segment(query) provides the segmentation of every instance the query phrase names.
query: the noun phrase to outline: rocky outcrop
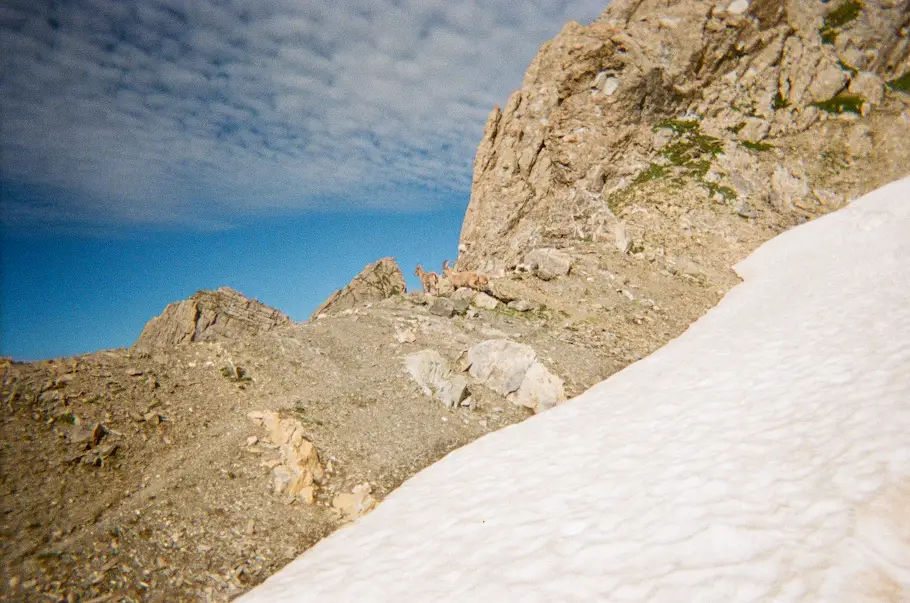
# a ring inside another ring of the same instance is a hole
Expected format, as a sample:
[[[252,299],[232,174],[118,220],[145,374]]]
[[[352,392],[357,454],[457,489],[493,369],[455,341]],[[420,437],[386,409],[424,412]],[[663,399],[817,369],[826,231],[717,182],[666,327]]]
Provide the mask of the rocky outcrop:
[[[279,311],[256,300],[249,299],[237,291],[227,287],[222,287],[214,291],[206,290],[199,291],[186,300],[169,304],[161,315],[151,319],[145,326],[133,348],[137,353],[193,342],[237,338],[256,334],[292,324],[291,319]]]
[[[459,375],[454,375],[445,359],[436,350],[425,350],[407,355],[405,365],[410,376],[421,388],[426,395],[435,397],[447,407],[451,408],[459,405],[468,396],[467,380]]]
[[[524,406],[538,412],[546,410],[566,400],[562,379],[551,373],[537,358],[535,351],[530,346],[503,339],[483,341],[474,345],[467,351],[467,363],[471,376],[493,391],[507,397],[517,405]]]
[[[402,272],[393,258],[383,258],[376,262],[368,265],[343,289],[335,291],[311,316],[311,320],[324,315],[331,315],[367,303],[380,301],[397,294],[403,294],[406,290],[406,285]]]
[[[317,484],[322,479],[325,471],[314,445],[304,437],[304,431],[300,422],[294,419],[283,418],[275,411],[253,411],[247,416],[256,424],[266,429],[268,439],[273,446],[278,446],[279,458],[269,463],[272,467],[273,493],[284,497],[287,502],[298,501],[307,504],[314,504]]]
[[[889,142],[877,156],[846,158],[876,165],[875,171],[855,185],[855,195],[905,174],[909,155],[910,123],[902,99],[910,66],[910,0],[805,2],[801,0],[703,1],[615,0],[600,18],[586,27],[570,22],[554,40],[544,44],[528,69],[521,88],[490,114],[475,160],[471,198],[461,232],[458,267],[498,274],[516,265],[529,250],[566,240],[608,240],[624,253],[637,249],[620,213],[625,192],[661,180],[674,183],[677,196],[691,195],[699,203],[718,203],[733,216],[746,202],[759,207],[770,193],[770,183],[778,158],[807,163],[801,170],[814,173],[803,203],[818,206],[807,210],[796,205],[766,209],[793,215],[816,214],[833,209],[811,194],[811,188],[834,188],[825,182],[839,177],[830,166],[844,156],[843,141],[856,120],[879,120],[870,138]],[[787,150],[787,146],[803,133],[812,151]],[[775,161],[764,159],[779,144]]]

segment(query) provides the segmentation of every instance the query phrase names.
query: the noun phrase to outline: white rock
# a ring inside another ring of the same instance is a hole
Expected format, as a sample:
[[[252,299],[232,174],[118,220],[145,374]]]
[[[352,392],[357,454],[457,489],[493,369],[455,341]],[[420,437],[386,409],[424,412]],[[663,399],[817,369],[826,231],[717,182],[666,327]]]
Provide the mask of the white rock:
[[[876,74],[869,72],[859,72],[854,76],[848,88],[848,92],[859,96],[871,104],[876,105],[882,102],[884,95],[883,87],[884,83]]]
[[[528,370],[514,400],[516,404],[530,408],[537,413],[547,410],[566,400],[563,380],[554,375],[541,363],[537,360]]]
[[[499,304],[498,300],[483,292],[478,292],[474,295],[473,304],[477,307],[488,310],[494,310]]]
[[[748,0],[735,0],[730,3],[726,9],[727,13],[735,15],[740,15],[746,12],[749,8],[749,4]]]
[[[569,273],[572,266],[572,261],[570,256],[562,252],[549,248],[542,248],[531,251],[525,258],[525,263],[537,276],[543,280],[550,280]]]
[[[468,350],[467,361],[471,376],[482,382],[490,389],[502,395],[507,395],[518,390],[528,370],[536,360],[536,354],[530,346],[503,339],[493,339],[476,344]]]
[[[412,378],[418,384],[426,395],[434,397],[442,402],[447,407],[456,406],[468,395],[467,380],[461,376],[454,376],[447,362],[437,351],[428,349],[410,354],[405,358],[405,367]]]

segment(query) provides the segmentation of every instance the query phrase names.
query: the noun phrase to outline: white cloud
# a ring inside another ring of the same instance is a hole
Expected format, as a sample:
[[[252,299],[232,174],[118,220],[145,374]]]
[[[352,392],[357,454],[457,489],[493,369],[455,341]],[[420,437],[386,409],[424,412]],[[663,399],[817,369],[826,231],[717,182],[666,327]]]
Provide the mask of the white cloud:
[[[488,111],[521,84],[521,75],[540,44],[553,36],[568,19],[587,21],[598,15],[606,3],[593,0],[481,4],[475,1],[353,0],[332,4],[296,0],[150,1],[83,0],[57,5],[14,0],[0,10],[0,40],[4,76],[0,81],[0,162],[6,219],[141,221],[198,223],[201,202],[217,221],[257,210],[299,210],[331,203],[373,207],[434,202],[468,192],[473,155]]]

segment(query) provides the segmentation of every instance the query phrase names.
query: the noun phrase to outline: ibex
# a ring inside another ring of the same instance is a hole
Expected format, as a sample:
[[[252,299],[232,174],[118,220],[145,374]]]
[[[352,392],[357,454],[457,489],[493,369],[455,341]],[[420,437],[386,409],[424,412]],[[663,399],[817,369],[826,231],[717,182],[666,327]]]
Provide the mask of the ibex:
[[[452,284],[454,288],[466,287],[480,291],[484,290],[488,284],[488,278],[473,271],[462,271],[456,272],[451,269],[449,265],[449,260],[443,261],[443,274]]]
[[[439,289],[439,274],[432,272],[426,273],[420,264],[418,264],[414,273],[420,280],[425,293],[433,295],[438,295]]]

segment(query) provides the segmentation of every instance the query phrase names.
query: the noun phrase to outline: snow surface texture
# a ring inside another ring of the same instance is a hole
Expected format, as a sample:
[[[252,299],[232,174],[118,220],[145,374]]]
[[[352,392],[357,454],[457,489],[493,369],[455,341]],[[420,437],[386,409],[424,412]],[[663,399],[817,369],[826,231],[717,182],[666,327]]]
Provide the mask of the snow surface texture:
[[[371,514],[327,538],[243,598],[241,602],[566,601],[740,602],[755,601],[910,601],[910,178],[878,190],[836,213],[796,228],[769,242],[736,267],[745,280],[682,336],[568,403],[459,449],[408,481]]]

